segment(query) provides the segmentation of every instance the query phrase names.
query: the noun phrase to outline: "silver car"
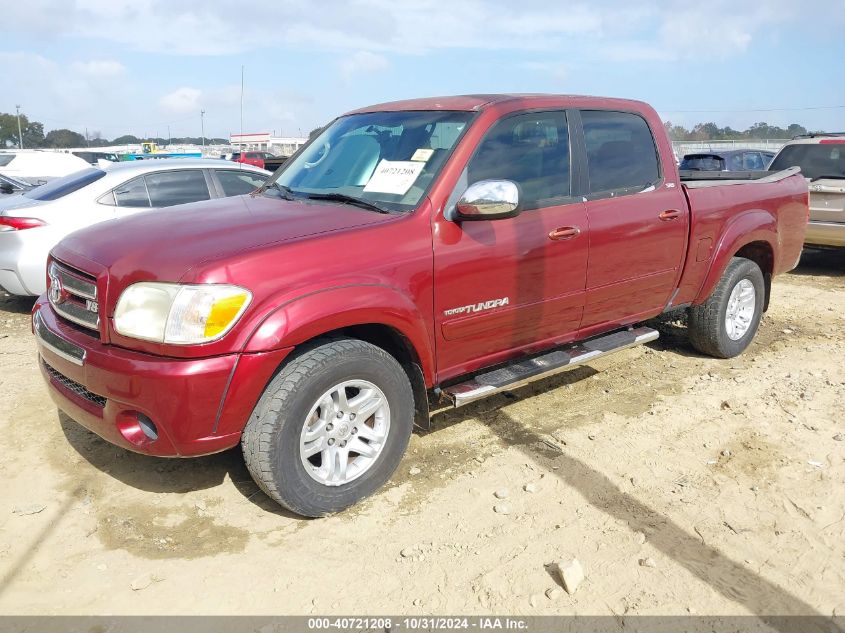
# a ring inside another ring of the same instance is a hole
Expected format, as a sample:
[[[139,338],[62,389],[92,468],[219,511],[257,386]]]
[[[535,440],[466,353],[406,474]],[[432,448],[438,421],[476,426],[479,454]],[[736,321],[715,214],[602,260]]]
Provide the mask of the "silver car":
[[[10,293],[20,295],[40,295],[46,290],[46,260],[52,247],[71,232],[96,223],[152,209],[217,198],[247,194],[263,184],[271,173],[253,166],[208,159],[158,159],[118,163],[101,168],[90,168],[56,179],[22,194],[0,198],[0,287]]]

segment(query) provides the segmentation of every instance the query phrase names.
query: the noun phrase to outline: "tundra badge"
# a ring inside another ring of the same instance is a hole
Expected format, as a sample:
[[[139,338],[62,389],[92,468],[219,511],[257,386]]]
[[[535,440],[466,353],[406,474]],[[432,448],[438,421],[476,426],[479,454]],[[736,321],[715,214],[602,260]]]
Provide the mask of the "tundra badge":
[[[470,314],[508,305],[509,301],[509,297],[504,297],[474,304],[467,305],[455,308],[445,310],[443,315],[448,316],[459,314]]]

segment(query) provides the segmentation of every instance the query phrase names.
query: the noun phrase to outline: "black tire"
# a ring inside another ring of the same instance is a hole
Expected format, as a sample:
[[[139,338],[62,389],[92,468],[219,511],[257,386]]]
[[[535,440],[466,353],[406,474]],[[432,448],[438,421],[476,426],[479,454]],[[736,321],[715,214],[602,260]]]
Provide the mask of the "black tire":
[[[740,257],[733,257],[729,263],[722,277],[710,296],[703,304],[690,308],[688,332],[690,342],[695,349],[705,354],[719,358],[729,358],[737,356],[745,350],[753,339],[758,329],[762,316],[765,299],[765,284],[762,272],[756,262]],[[747,279],[753,285],[755,292],[755,300],[754,313],[748,329],[743,336],[735,340],[730,338],[726,329],[726,314],[730,297],[733,290],[741,281]]]
[[[310,517],[318,517],[343,510],[373,493],[389,479],[399,464],[407,447],[413,426],[414,402],[412,388],[406,373],[396,359],[380,348],[360,340],[347,338],[317,341],[288,362],[268,385],[258,402],[242,435],[241,445],[247,467],[257,484],[268,496],[295,513]],[[347,380],[366,380],[377,386],[384,394],[390,410],[390,427],[383,447],[373,463],[360,477],[338,486],[322,484],[308,475],[300,457],[300,435],[311,408],[326,391]]]

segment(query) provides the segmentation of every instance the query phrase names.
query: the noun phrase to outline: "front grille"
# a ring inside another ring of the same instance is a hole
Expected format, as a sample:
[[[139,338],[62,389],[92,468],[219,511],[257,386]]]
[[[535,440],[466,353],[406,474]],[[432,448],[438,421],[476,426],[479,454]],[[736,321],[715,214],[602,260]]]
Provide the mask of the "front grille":
[[[59,384],[79,397],[92,403],[102,408],[105,407],[107,399],[92,392],[79,383],[66,376],[51,366],[41,358],[44,367],[51,379]]]
[[[72,323],[94,331],[99,331],[99,308],[96,281],[93,277],[58,262],[53,262],[49,270],[50,284],[48,291],[48,297],[51,305],[56,313],[61,317]]]

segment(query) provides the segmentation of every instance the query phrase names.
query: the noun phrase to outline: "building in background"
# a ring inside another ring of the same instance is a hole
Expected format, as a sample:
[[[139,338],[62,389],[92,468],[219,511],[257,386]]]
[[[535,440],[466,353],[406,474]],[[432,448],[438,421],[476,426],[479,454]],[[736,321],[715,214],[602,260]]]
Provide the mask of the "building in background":
[[[274,136],[270,133],[233,134],[230,135],[230,144],[235,152],[242,151],[266,151],[279,156],[290,156],[302,146],[306,143],[308,139],[304,137],[278,137]]]

